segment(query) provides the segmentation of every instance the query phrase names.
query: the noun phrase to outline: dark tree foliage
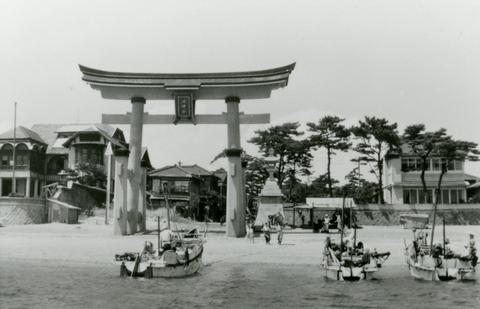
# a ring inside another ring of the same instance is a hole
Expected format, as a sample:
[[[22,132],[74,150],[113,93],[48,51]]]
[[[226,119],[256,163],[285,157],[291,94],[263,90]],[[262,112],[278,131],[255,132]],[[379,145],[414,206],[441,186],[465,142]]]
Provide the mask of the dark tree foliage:
[[[441,189],[443,177],[455,160],[462,161],[468,160],[471,161],[478,161],[480,152],[477,148],[477,144],[473,142],[464,141],[460,140],[455,140],[448,136],[443,139],[442,142],[437,145],[437,151],[438,155],[442,158],[441,165],[441,172],[438,181],[436,191],[436,196],[433,209],[433,217],[431,238],[430,245],[430,249],[434,248],[433,247],[433,242],[437,207],[439,199],[441,193]]]
[[[439,148],[443,143],[449,140],[449,138],[446,134],[446,130],[443,128],[433,132],[425,131],[425,124],[414,124],[416,125],[411,125],[405,128],[404,134],[402,136],[402,143],[406,145],[408,149],[407,151],[412,153],[416,157],[420,159],[421,165],[416,168],[422,172],[420,174],[423,190],[427,195],[427,187],[425,179],[425,172],[428,168],[429,164],[429,159],[432,154],[438,154]]]
[[[327,178],[328,182],[329,196],[333,198],[333,191],[331,175],[331,166],[332,156],[336,154],[337,151],[341,151],[345,152],[349,150],[352,144],[349,142],[350,132],[342,123],[345,120],[335,116],[325,116],[316,123],[307,122],[308,130],[313,133],[310,137],[311,145],[316,149],[321,148],[325,148],[327,155]]]
[[[368,181],[362,178],[359,172],[359,167],[356,167],[346,175],[345,178],[347,180],[346,189],[348,189],[350,194],[354,199],[357,204],[364,204],[371,203],[377,196],[377,184],[373,182]]]
[[[269,176],[269,174],[265,167],[265,163],[262,159],[246,154],[241,159],[246,163],[245,174],[245,188],[247,200],[247,205],[251,211],[254,211],[253,207],[253,203],[260,193],[265,183]]]
[[[245,190],[246,192],[247,206],[249,210],[254,212],[254,202],[263,188],[266,181],[269,176],[269,174],[266,168],[265,162],[260,158],[250,155],[243,151],[241,155],[242,160],[246,166],[244,170]],[[212,163],[221,158],[224,158],[225,156],[224,152],[217,154],[211,162]]]
[[[208,220],[219,221],[221,217],[225,215],[226,211],[225,199],[223,197],[220,193],[213,190],[202,190],[200,193],[199,207],[201,208],[201,212],[204,214],[204,220],[206,221]]]
[[[260,150],[265,156],[269,156],[269,150],[272,149],[274,154],[278,159],[276,176],[278,185],[282,188],[287,184],[287,199],[290,199],[293,189],[298,182],[297,175],[310,175],[311,161],[313,157],[311,153],[310,144],[309,140],[299,140],[298,137],[302,136],[304,132],[299,131],[299,123],[283,123],[285,124],[270,127],[266,130],[259,130],[255,132],[255,136],[248,141],[258,146]]]
[[[330,196],[330,193],[329,186],[331,182],[333,189],[333,191],[334,195],[336,190],[337,192],[337,186],[336,186],[339,182],[338,180],[331,178],[329,179],[327,174],[322,174],[313,180],[309,188],[308,192],[309,196],[321,197],[325,197]]]
[[[351,130],[358,142],[354,148],[354,150],[361,154],[360,160],[372,164],[370,172],[374,174],[377,179],[377,185],[378,203],[384,203],[383,194],[383,159],[388,150],[398,149],[400,143],[400,139],[397,130],[397,123],[390,124],[387,119],[366,116],[364,121],[360,120],[358,125],[351,128]]]
[[[107,177],[103,166],[94,164],[86,163],[78,163],[74,170],[68,169],[67,171],[69,178],[74,178],[80,183],[85,185],[98,187],[102,188],[106,188],[106,181]]]

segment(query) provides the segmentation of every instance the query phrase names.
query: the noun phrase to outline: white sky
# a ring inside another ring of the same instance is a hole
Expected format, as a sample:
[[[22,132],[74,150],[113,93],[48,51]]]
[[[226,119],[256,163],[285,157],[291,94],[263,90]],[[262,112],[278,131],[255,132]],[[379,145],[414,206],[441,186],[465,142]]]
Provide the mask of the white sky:
[[[366,115],[384,117],[402,126],[422,122],[431,130],[444,127],[455,137],[480,143],[480,1],[340,1],[227,1],[223,0],[183,1],[22,1],[3,0],[0,11],[0,130],[4,131],[13,126],[13,102],[18,101],[18,123],[28,127],[36,123],[100,122],[101,113],[124,113],[130,110],[129,102],[104,100],[82,80],[78,64],[106,70],[141,72],[201,72],[234,71],[265,69],[298,62],[287,87],[273,92],[271,100],[242,101],[241,110],[252,113],[270,112],[273,125],[287,121],[315,121],[327,113],[343,116],[352,123]],[[180,161],[186,164],[197,163],[209,169],[217,168],[226,163],[208,164],[226,145],[226,126],[159,126],[149,125],[144,128],[144,145],[148,146],[155,167]],[[341,180],[352,167],[348,156],[342,155],[334,159],[333,174]],[[225,103],[218,101],[202,101],[197,104],[197,113],[225,112]],[[151,101],[146,106],[146,111],[153,113],[173,113],[173,101]],[[243,126],[242,143],[248,152],[255,153],[255,146],[245,143],[255,130],[266,126]],[[316,175],[325,172],[325,157],[317,152],[313,167]],[[480,163],[467,164],[467,171],[480,176]]]

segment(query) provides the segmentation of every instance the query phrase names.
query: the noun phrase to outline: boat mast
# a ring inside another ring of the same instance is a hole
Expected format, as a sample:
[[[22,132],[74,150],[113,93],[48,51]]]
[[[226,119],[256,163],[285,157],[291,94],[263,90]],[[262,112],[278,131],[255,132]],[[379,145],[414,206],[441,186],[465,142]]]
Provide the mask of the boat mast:
[[[161,246],[160,229],[160,216],[157,216],[157,227],[158,225],[157,240],[158,252],[160,253]]]
[[[433,247],[434,236],[436,219],[437,206],[439,201],[439,199],[441,192],[441,187],[442,179],[447,170],[448,165],[448,162],[444,162],[443,164],[442,162],[442,169],[441,173],[439,177],[438,183],[436,191],[435,201],[433,207],[433,217],[432,228],[430,244],[430,256],[432,255]]]
[[[445,220],[443,217],[443,256],[445,256],[446,252],[446,245],[445,238],[446,240],[445,233]]]
[[[170,210],[169,206],[167,190],[168,190],[168,185],[165,183],[163,187],[164,189],[164,195],[167,211],[167,221],[169,231],[171,229],[170,222]]]
[[[16,167],[16,116],[17,106],[17,102],[14,102],[14,120],[13,139],[13,157],[12,176],[12,192],[15,196],[16,192],[16,179],[15,175]]]
[[[341,232],[340,249],[341,254],[343,250],[343,243],[344,225],[344,209],[345,205],[346,193],[344,193],[342,203],[342,209],[341,216],[342,214],[341,225]],[[340,253],[340,261],[342,257],[342,256]]]

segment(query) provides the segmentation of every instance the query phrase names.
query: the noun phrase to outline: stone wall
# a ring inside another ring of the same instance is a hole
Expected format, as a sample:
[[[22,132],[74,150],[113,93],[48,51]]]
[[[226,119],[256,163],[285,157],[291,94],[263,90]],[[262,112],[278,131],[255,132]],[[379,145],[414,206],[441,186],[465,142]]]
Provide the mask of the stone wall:
[[[35,224],[46,223],[46,208],[44,199],[36,198],[23,198],[1,197],[0,200],[0,224],[5,225],[12,225]]]
[[[365,205],[358,205],[354,210],[353,214],[359,225],[380,225],[384,226],[400,224],[400,215],[414,213],[430,215],[430,224],[432,221],[432,205],[428,204],[422,204],[410,205],[406,204],[384,205],[369,204]],[[480,224],[480,204],[456,204],[452,205],[442,204],[437,207],[437,223],[444,218],[447,225],[476,225]],[[317,209],[314,210],[314,223],[324,217],[328,213],[330,217],[334,212],[340,213],[342,209],[338,208]],[[310,224],[310,210],[304,209],[300,214],[298,209],[295,214],[295,226],[302,225],[301,214],[305,215],[305,224]],[[285,208],[284,211],[287,222],[291,225],[293,222],[293,210],[290,208]],[[347,207],[344,211],[348,211]]]
[[[89,210],[100,206],[100,203],[95,199],[90,190],[84,186],[74,183],[73,183],[71,188],[61,186],[57,187],[57,191],[54,196],[54,199],[80,208],[83,210],[81,211]]]
[[[80,212],[81,209],[66,203],[51,199],[47,199],[46,204],[48,211],[48,223],[57,222],[69,224],[77,224]]]

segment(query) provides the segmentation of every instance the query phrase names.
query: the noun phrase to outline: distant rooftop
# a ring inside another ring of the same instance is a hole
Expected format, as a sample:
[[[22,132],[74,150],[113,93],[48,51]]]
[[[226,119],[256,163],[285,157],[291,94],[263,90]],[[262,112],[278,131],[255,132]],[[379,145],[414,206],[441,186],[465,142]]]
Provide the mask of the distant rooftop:
[[[150,176],[165,177],[183,177],[190,178],[204,176],[211,176],[215,174],[209,171],[204,168],[195,164],[193,165],[172,165],[163,167],[159,169],[154,170],[149,174]]]
[[[45,140],[38,134],[32,130],[24,127],[22,126],[17,126],[15,131],[15,138],[19,140],[23,140],[28,139],[33,140],[39,142],[43,144],[47,144]],[[3,140],[13,140],[14,138],[14,129],[5,132],[1,134],[0,135],[0,139]]]
[[[79,132],[99,132],[111,138],[115,132],[116,128],[110,125],[104,124],[37,124],[33,125],[31,130],[37,132],[40,137],[48,144],[47,153],[52,154],[68,154],[68,149],[64,148],[63,145],[70,138],[66,137],[57,138],[59,133],[69,133],[72,135]]]

